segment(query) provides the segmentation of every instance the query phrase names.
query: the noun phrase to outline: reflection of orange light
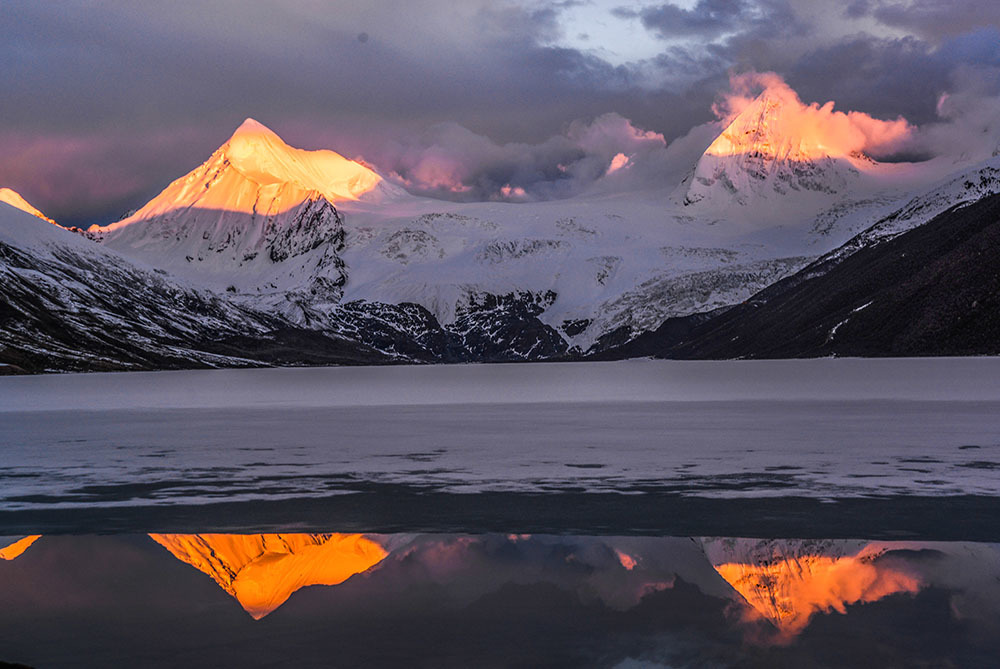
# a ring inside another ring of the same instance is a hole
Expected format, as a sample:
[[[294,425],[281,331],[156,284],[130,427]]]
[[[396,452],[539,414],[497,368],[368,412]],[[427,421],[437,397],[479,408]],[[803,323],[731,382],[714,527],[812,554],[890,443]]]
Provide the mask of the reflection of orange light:
[[[616,549],[615,552],[620,563],[625,569],[630,571],[634,569],[637,564],[637,560],[631,556],[621,551]]]
[[[32,535],[23,538],[13,543],[8,545],[0,550],[0,559],[9,560],[13,560],[19,556],[37,540],[42,536],[40,535]]]
[[[25,212],[35,216],[50,223],[55,224],[55,221],[45,215],[40,211],[29,203],[18,193],[8,188],[0,188],[0,202],[8,204]]]
[[[715,566],[718,573],[737,590],[754,609],[777,626],[781,632],[792,636],[805,628],[813,613],[834,611],[845,613],[847,605],[859,602],[872,602],[892,594],[917,592],[921,584],[918,579],[894,569],[878,565],[863,557],[849,557],[803,556],[796,558],[779,558],[762,565],[734,563],[726,563]]]
[[[244,609],[255,619],[260,619],[280,606],[299,588],[311,585],[336,585],[382,561],[388,553],[381,546],[370,539],[358,534],[267,534],[247,535],[229,534],[175,535],[151,534],[152,538],[175,556],[213,578],[221,587],[236,598]]]
[[[734,156],[757,152],[770,159],[813,160],[824,157],[852,157],[860,152],[883,150],[897,146],[912,135],[913,127],[902,117],[889,121],[877,119],[865,113],[835,111],[833,101],[823,105],[803,103],[795,92],[777,74],[753,72],[732,77],[731,82],[734,92],[728,95],[723,109],[715,109],[730,123],[725,131],[711,144],[706,153],[715,156]],[[763,87],[764,92],[753,98],[747,94],[752,87]]]

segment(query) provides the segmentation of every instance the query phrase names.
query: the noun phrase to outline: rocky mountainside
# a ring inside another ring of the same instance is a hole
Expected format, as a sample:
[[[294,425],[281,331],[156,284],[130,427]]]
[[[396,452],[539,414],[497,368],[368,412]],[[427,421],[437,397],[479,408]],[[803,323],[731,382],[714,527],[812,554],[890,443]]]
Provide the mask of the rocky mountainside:
[[[789,119],[783,99],[763,94],[739,113],[699,159],[680,204],[664,189],[621,194],[586,194],[566,200],[515,204],[500,202],[457,203],[413,197],[364,165],[329,151],[305,151],[288,146],[273,132],[250,118],[204,162],[123,221],[74,233],[58,226],[11,190],[1,191],[0,218],[0,371],[137,369],[272,364],[362,364],[576,359],[585,355],[710,357],[979,351],[970,331],[942,349],[934,338],[921,345],[875,340],[867,348],[848,343],[847,312],[830,300],[865,274],[863,251],[879,248],[944,211],[1000,191],[997,157],[972,167],[960,164],[880,165],[860,155],[837,155]],[[768,343],[755,341],[769,331],[755,311],[810,280],[832,275],[828,283],[810,283],[814,302],[800,309],[785,333]],[[790,346],[782,342],[807,318],[824,308],[821,343]],[[723,345],[705,334],[718,327],[718,333],[749,326],[756,333]],[[849,260],[855,277],[831,273]]]
[[[281,345],[295,333],[289,324],[271,314],[256,312],[212,292],[178,282],[164,272],[133,263],[79,235],[5,205],[0,205],[0,350],[0,369],[34,371],[91,371],[283,364],[384,362],[393,359],[355,342],[307,332],[301,347]],[[254,343],[242,349],[226,343],[237,338]]]
[[[750,300],[714,315],[671,321],[619,348],[615,356],[651,355],[681,358],[757,358],[845,356],[1000,355],[1000,261],[995,250],[1000,247],[1000,193],[973,202],[954,205],[925,224],[891,237],[878,233],[900,218],[884,221],[819,262],[753,296]],[[976,190],[979,185],[971,182],[968,190]]]

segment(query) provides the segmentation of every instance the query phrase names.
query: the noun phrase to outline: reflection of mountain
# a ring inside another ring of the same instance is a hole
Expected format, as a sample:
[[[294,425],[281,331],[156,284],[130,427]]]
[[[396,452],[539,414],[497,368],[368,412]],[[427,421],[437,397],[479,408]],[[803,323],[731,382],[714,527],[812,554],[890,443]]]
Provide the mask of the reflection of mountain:
[[[846,605],[874,601],[895,593],[916,593],[921,587],[921,581],[913,575],[879,563],[877,559],[885,550],[884,546],[862,542],[734,539],[707,539],[702,541],[706,554],[718,572],[755,610],[773,623],[783,634],[794,635],[803,630],[814,613],[834,611],[844,613]]]
[[[14,540],[14,537],[0,537],[0,546],[4,546],[0,550],[0,559],[7,560],[13,560],[18,557],[38,539],[42,536],[40,535],[33,535]]]
[[[361,535],[327,534],[258,534],[254,535],[222,534],[183,535],[152,534],[149,536],[178,558],[210,576],[225,590],[236,598],[244,609],[255,619],[260,619],[275,610],[300,588],[312,585],[336,585],[380,562],[388,554],[378,543]]]

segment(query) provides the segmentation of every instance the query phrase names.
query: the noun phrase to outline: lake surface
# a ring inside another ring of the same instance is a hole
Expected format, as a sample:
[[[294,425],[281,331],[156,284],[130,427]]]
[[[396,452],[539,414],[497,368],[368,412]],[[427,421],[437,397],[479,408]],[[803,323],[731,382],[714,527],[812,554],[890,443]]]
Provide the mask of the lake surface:
[[[8,533],[142,531],[149,525],[178,530],[322,529],[333,522],[347,531],[461,531],[632,532],[668,534],[739,534],[1000,539],[1000,524],[994,520],[1000,483],[1000,359],[954,359],[713,362],[631,361],[620,363],[281,369],[0,377],[0,526]]]
[[[0,377],[0,661],[39,666],[559,666],[630,667],[989,666],[1000,647],[1000,359],[839,360],[750,362],[631,361],[620,363],[243,370]]]
[[[980,543],[550,535],[466,534],[153,534],[143,535],[25,537],[0,554],[0,659],[41,667],[396,666],[459,667],[536,666],[617,667],[992,666],[1000,649],[1000,545]]]

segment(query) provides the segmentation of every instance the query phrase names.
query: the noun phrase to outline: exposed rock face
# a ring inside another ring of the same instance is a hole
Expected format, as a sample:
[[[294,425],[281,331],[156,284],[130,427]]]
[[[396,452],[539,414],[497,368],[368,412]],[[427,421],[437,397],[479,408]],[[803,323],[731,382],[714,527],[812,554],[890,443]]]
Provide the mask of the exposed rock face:
[[[995,251],[1000,245],[1000,195],[991,195],[973,204],[956,206],[926,224],[892,238],[873,236],[873,241],[851,240],[859,249],[837,253],[760,292],[750,300],[688,327],[678,328],[679,323],[668,321],[654,332],[636,338],[620,350],[621,356],[650,355],[684,358],[760,358],[842,356],[993,355],[1000,353],[1000,261]]]

